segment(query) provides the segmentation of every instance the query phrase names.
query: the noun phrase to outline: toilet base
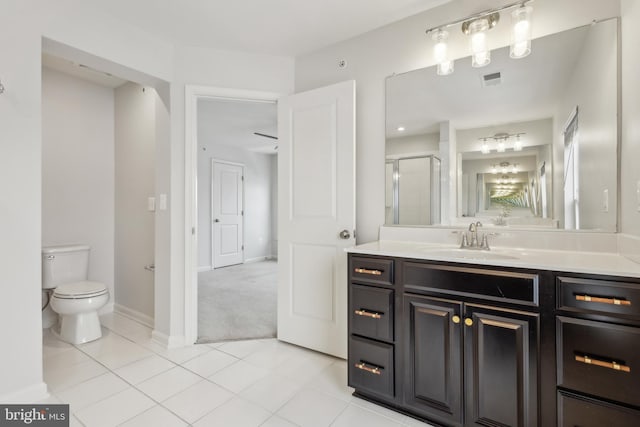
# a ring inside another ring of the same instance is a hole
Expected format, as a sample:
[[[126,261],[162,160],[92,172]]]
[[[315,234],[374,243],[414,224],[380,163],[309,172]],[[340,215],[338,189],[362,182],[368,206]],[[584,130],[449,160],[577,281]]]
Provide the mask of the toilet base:
[[[81,344],[96,340],[102,337],[102,331],[98,315],[96,310],[91,312],[69,315],[60,315],[59,323],[55,329],[55,331],[62,340],[72,344]]]

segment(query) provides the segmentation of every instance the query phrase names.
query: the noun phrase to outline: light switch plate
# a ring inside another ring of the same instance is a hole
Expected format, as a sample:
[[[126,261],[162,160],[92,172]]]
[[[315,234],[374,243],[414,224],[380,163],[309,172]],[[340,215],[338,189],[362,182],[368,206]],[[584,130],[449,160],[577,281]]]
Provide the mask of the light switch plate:
[[[167,208],[167,195],[163,193],[161,195],[160,193],[159,208],[161,210],[166,210]]]
[[[155,197],[148,197],[147,206],[148,211],[153,212],[155,211]]]

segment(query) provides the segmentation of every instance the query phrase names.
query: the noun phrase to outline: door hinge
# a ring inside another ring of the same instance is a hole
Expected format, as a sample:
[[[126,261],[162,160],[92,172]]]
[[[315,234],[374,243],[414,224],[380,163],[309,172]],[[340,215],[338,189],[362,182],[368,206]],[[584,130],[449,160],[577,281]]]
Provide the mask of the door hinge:
[[[244,181],[245,177],[244,179],[244,176],[241,176],[241,181]]]
[[[195,227],[192,227],[191,231],[193,236],[194,235],[195,235],[196,230]]]
[[[241,210],[241,216],[244,216],[244,210]]]
[[[244,245],[242,245],[241,248],[242,251],[244,251]]]

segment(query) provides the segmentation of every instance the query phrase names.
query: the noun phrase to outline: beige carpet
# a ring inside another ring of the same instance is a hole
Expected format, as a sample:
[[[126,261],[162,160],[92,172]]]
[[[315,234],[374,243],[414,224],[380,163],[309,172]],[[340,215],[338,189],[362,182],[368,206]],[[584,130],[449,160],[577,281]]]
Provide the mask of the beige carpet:
[[[258,338],[270,338],[276,336],[277,282],[277,263],[273,261],[263,261],[221,268],[198,274],[198,343]]]

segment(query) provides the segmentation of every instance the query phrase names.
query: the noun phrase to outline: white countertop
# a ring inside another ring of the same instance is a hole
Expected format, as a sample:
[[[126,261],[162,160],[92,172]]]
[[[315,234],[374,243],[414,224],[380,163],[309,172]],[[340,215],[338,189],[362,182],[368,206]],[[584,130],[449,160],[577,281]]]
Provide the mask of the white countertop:
[[[481,265],[511,267],[532,269],[632,277],[640,278],[640,264],[633,261],[619,254],[607,252],[587,252],[560,250],[493,247],[488,251],[465,249],[458,249],[457,245],[388,240],[383,240],[347,248],[347,252],[357,254],[364,254],[452,262]]]

